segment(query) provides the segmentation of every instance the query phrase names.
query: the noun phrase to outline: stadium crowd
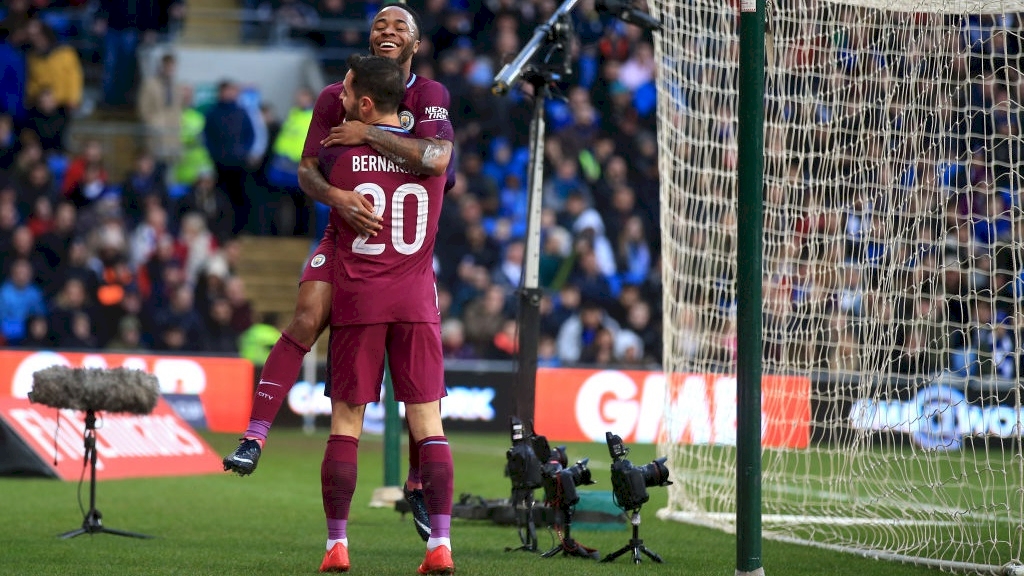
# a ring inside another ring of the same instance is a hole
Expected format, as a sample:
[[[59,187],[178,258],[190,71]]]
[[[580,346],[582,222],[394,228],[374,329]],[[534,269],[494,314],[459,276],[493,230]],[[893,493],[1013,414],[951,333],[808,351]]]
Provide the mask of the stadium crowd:
[[[132,1],[150,8],[136,23],[115,21],[122,0],[11,0],[0,24],[3,75],[0,128],[0,336],[8,346],[139,349],[236,354],[240,336],[259,324],[236,273],[240,234],[291,234],[315,238],[325,219],[297,190],[293,174],[315,94],[301,89],[284,119],[246,95],[242,78],[220,84],[215,105],[196,105],[193,88],[177,81],[173,52],[164,57],[155,74],[120,85],[135,72],[123,57],[149,42],[173,41],[188,7],[174,0]],[[582,0],[573,11],[572,76],[547,99],[541,283],[545,290],[539,351],[541,364],[658,364],[662,355],[659,208],[653,48],[649,34],[597,11],[593,0]],[[422,17],[423,39],[413,72],[441,81],[451,93],[451,117],[456,130],[457,185],[446,196],[436,257],[445,351],[449,358],[511,358],[516,352],[517,287],[522,276],[532,87],[525,85],[502,98],[490,93],[493,77],[558,6],[554,0],[410,0]],[[964,19],[957,74],[975,79],[954,104],[969,112],[955,144],[938,146],[950,156],[900,160],[907,189],[932,178],[921,171],[938,169],[935,181],[950,194],[945,213],[914,220],[929,247],[913,269],[944,269],[944,278],[896,314],[917,320],[899,323],[890,370],[909,373],[951,367],[958,372],[1016,377],[1016,298],[1020,274],[1009,208],[1017,206],[1021,81],[1019,17]],[[842,327],[869,313],[878,288],[872,267],[901,257],[872,235],[871,218],[920,206],[888,196],[894,175],[857,167],[874,166],[850,152],[849,179],[862,193],[815,193],[818,166],[793,161],[788,176],[765,192],[772,203],[798,193],[797,214],[767,212],[766,242],[797,238],[798,267],[783,289],[766,292],[767,361],[788,353],[772,330],[794,331],[797,341],[821,344],[792,365],[836,368],[858,362],[856,339],[872,336]],[[379,5],[365,0],[241,0],[249,15],[239,42],[306,42],[322,51],[324,63],[339,62],[338,50],[365,50],[367,18]],[[84,104],[81,60],[102,63],[100,106],[132,106],[151,134],[127,179],[112,182],[104,168],[106,149],[94,140],[69,149],[67,135]],[[820,87],[813,60],[835,56],[849,78],[870,77],[878,66],[909,75],[916,57],[910,47],[880,46],[874,58],[855,59],[866,39],[818,35],[784,55],[794,102]],[[849,149],[842,135],[900,133],[904,117],[897,103],[874,106],[870,115],[819,106],[820,126],[841,118],[838,140],[811,138],[790,149],[794,158],[831,146]],[[845,278],[811,287],[817,247],[842,244],[841,260],[876,264],[844,267]],[[734,322],[723,322],[711,341],[689,338],[684,317],[675,353],[694,354],[699,347],[718,346],[726,363],[735,352]],[[796,108],[768,112],[797,123]],[[294,206],[294,219],[280,221],[281,206]],[[62,17],[69,9],[87,15],[79,21]],[[928,125],[916,137],[929,149]],[[878,140],[870,151],[901,144]],[[888,60],[883,51],[909,56]],[[946,324],[952,333],[931,334]],[[284,22],[287,34],[271,28]]]
[[[289,180],[295,162],[294,146],[315,94],[301,90],[286,118],[275,118],[271,107],[247,105],[242,78],[220,83],[215,104],[196,106],[192,88],[177,81],[173,51],[164,56],[154,74],[134,80],[134,56],[141,44],[173,40],[187,8],[183,2],[142,0],[138,21],[121,22],[123,1],[14,0],[7,4],[0,26],[4,100],[0,100],[0,339],[9,347],[132,350],[237,354],[250,335],[267,328],[255,315],[237,271],[241,234],[291,234],[315,238],[324,220]],[[661,354],[657,147],[655,143],[654,68],[651,39],[641,30],[600,14],[585,0],[573,14],[577,32],[572,48],[573,79],[547,98],[541,282],[543,288],[540,364],[657,364]],[[553,2],[429,0],[409,4],[420,12],[424,34],[413,72],[440,80],[451,93],[451,117],[456,130],[457,184],[446,196],[435,259],[447,357],[510,359],[516,354],[517,287],[522,274],[526,208],[527,139],[532,109],[530,85],[501,98],[490,92],[492,78],[558,5]],[[135,110],[149,134],[128,176],[115,180],[108,174],[109,152],[99,140],[82,139],[72,148],[68,134],[77,118],[87,114],[85,65],[102,62],[97,107]],[[358,0],[282,1],[239,4],[274,16],[307,15],[310,29],[331,18],[365,19],[378,5]],[[322,47],[365,49],[365,33],[316,31],[299,34]],[[273,217],[281,203],[295,203],[295,221],[282,223]]]
[[[1024,287],[1020,256],[1022,215],[1020,165],[1024,78],[1021,74],[1021,14],[959,15],[887,13],[880,22],[860,21],[858,10],[835,3],[815,17],[835,24],[832,32],[789,42],[779,80],[773,87],[782,96],[768,113],[776,122],[765,133],[775,159],[775,177],[766,189],[765,361],[769,367],[929,376],[944,372],[962,376],[1016,379],[1024,366],[1019,350],[1024,337],[1020,298]]]

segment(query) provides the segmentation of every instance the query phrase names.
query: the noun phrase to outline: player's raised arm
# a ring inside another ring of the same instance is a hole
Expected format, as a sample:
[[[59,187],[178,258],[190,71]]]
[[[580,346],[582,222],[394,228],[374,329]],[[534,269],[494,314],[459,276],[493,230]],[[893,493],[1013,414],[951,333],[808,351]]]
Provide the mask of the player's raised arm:
[[[412,131],[418,138],[410,139],[360,122],[348,121],[330,128],[328,136],[320,143],[325,146],[368,144],[378,152],[409,171],[418,174],[437,176],[444,174],[453,155],[454,131],[449,119],[450,95],[444,86],[437,82],[420,79],[412,84],[410,90],[417,94],[414,103],[410,103],[413,127]]]
[[[453,147],[452,142],[435,138],[415,139],[402,138],[393,133],[385,131],[375,127],[367,126],[366,131],[365,142],[380,153],[413,173],[437,176],[444,174],[451,159]]]
[[[398,165],[413,173],[437,176],[444,174],[452,157],[453,145],[451,141],[438,138],[413,139],[400,137],[394,133],[356,121],[347,121],[338,126],[332,127],[328,136],[323,142],[324,146],[368,144],[381,154],[385,156]]]

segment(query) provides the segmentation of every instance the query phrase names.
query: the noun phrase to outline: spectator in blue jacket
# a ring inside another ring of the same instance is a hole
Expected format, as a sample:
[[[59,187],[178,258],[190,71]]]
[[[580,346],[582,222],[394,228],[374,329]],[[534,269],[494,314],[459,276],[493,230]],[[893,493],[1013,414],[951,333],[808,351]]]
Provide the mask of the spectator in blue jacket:
[[[228,197],[235,212],[233,232],[237,234],[247,224],[249,203],[245,193],[245,186],[250,156],[256,135],[250,114],[238,103],[239,89],[235,83],[229,80],[222,80],[218,86],[218,101],[208,110],[203,133],[207,149],[217,171],[217,185]]]
[[[17,345],[26,335],[26,322],[30,316],[47,314],[43,294],[40,288],[32,282],[33,274],[32,266],[28,260],[23,258],[15,261],[12,265],[10,274],[0,287],[0,330],[9,345]]]
[[[17,123],[21,123],[25,116],[24,100],[27,74],[25,54],[17,44],[17,35],[14,31],[0,28],[0,113],[7,114]]]

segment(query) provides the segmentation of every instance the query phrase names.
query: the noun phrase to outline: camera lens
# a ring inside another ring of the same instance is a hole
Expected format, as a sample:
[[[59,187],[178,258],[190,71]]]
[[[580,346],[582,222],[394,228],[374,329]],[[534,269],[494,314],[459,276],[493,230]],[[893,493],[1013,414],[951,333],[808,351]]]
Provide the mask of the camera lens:
[[[588,485],[593,483],[591,470],[587,466],[589,459],[583,459],[571,467],[567,468],[575,485]]]
[[[641,472],[646,487],[661,486],[668,484],[669,471],[665,465],[667,457],[662,457],[651,462],[639,468]]]

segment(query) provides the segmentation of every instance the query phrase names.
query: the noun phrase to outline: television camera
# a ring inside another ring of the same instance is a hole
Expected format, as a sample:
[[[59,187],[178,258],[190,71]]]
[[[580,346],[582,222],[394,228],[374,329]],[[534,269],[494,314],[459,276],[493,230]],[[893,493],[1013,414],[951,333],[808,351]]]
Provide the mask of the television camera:
[[[561,551],[563,554],[598,559],[597,551],[577,543],[571,536],[570,531],[573,508],[579,500],[576,486],[594,484],[586,457],[569,466],[565,446],[551,446],[546,437],[526,432],[523,422],[514,415],[511,419],[511,434],[512,446],[507,452],[506,475],[512,480],[512,503],[522,546],[506,550],[537,551],[537,545],[533,508],[535,504],[533,491],[538,488],[544,488],[544,502],[552,510],[554,517],[553,525],[559,534],[559,544],[541,555],[549,558]]]
[[[626,545],[602,559],[601,562],[610,562],[628,551],[632,551],[633,562],[638,565],[641,561],[641,554],[646,555],[656,562],[662,563],[663,559],[657,554],[647,548],[639,537],[640,509],[649,499],[648,487],[670,485],[669,472],[665,464],[667,457],[658,458],[642,466],[635,466],[626,457],[629,451],[620,437],[610,432],[606,432],[606,441],[612,461],[611,472],[611,479],[615,504],[625,512],[629,512],[632,526],[632,537]]]

